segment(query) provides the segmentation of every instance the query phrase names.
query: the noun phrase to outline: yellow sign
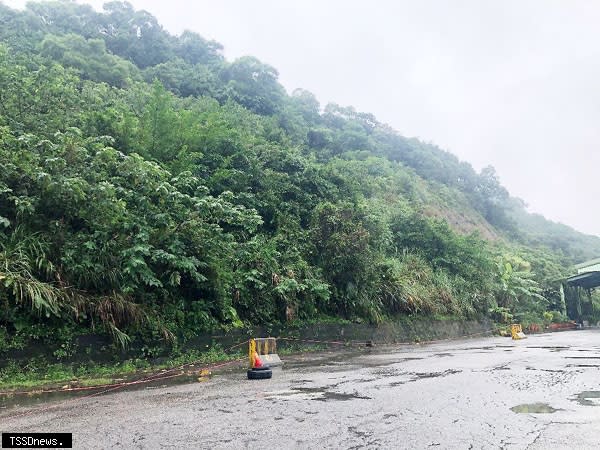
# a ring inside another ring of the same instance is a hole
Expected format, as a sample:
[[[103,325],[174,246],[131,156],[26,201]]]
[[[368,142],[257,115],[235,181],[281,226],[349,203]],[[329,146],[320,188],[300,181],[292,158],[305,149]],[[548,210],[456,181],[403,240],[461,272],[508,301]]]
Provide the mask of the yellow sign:
[[[255,361],[258,356],[264,364],[271,365],[277,365],[282,363],[281,360],[277,354],[277,347],[276,338],[269,337],[267,338],[257,338],[249,340],[249,353],[248,351],[250,368],[255,368]]]
[[[526,338],[526,335],[523,333],[521,324],[512,324],[511,327],[511,335],[513,340],[517,340]]]

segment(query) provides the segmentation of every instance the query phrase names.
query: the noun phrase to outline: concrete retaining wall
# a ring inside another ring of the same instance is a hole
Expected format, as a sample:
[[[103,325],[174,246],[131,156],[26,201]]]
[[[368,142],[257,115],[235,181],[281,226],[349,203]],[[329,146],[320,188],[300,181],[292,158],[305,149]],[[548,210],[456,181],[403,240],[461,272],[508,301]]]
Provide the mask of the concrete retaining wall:
[[[288,337],[298,339],[300,343],[306,340],[339,341],[370,341],[374,343],[404,343],[463,337],[475,334],[479,336],[492,331],[492,323],[486,320],[476,321],[436,320],[429,318],[419,318],[385,323],[377,325],[361,324],[316,324],[299,327],[288,327],[258,328],[251,330],[236,330],[226,333],[213,333],[200,336],[186,343],[184,349],[206,350],[217,343],[224,349],[253,337]],[[75,352],[69,357],[60,360],[65,363],[105,363],[121,361],[131,358],[144,357],[143,349],[134,347],[126,351],[117,352],[110,346],[110,342],[105,336],[87,335],[78,337],[74,343]],[[11,361],[24,362],[33,358],[42,358],[49,362],[60,361],[52,355],[56,349],[46,345],[31,345],[21,350],[12,350],[0,356],[0,369]],[[148,355],[148,359],[157,362],[168,357],[168,350],[160,354]],[[285,348],[296,342],[280,340],[277,348]]]

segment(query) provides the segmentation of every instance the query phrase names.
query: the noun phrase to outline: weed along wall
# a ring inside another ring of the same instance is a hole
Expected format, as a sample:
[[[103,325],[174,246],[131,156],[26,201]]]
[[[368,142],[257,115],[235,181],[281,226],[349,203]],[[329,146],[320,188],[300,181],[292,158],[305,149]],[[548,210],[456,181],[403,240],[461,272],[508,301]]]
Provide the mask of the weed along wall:
[[[481,336],[492,332],[493,328],[491,321],[484,320],[478,321],[440,320],[428,318],[418,318],[392,322],[386,322],[378,325],[362,324],[314,324],[298,327],[255,328],[251,334],[255,336],[271,336],[285,338],[278,341],[278,348],[284,349],[301,344],[320,343],[317,341],[330,342],[350,342],[357,341],[387,344],[428,341],[433,340],[458,338],[472,335]],[[229,333],[225,335],[213,335],[212,340],[221,343],[223,347],[234,344],[236,340],[245,339],[246,334]]]
[[[331,342],[371,342],[376,344],[418,342],[474,336],[481,336],[492,332],[492,323],[485,320],[477,321],[437,320],[429,318],[420,318],[384,323],[377,325],[349,323],[343,324],[316,324],[294,327],[259,327],[251,329],[235,330],[225,333],[216,332],[199,336],[186,342],[181,351],[201,351],[208,350],[216,346],[225,349],[254,337],[278,337],[277,348],[284,350],[291,350],[316,344]],[[134,345],[127,350],[117,351],[111,346],[108,339],[95,335],[86,335],[75,338],[68,354],[62,351],[63,346],[35,344],[18,350],[10,350],[0,355],[0,369],[12,361],[20,365],[33,359],[43,359],[49,363],[60,362],[68,364],[87,364],[117,362],[133,358],[146,358],[150,364],[159,364],[170,356],[169,349],[156,349],[152,351]],[[240,350],[247,349],[243,345]]]
[[[332,339],[354,341],[371,341],[375,343],[389,343],[416,342],[441,339],[454,338],[475,334],[481,335],[492,331],[492,326],[490,322],[447,320],[435,320],[423,318],[419,319],[383,323],[376,326],[365,324],[349,324],[345,325],[333,324],[315,325],[297,330],[298,337],[304,339]],[[289,330],[292,336],[294,331]]]

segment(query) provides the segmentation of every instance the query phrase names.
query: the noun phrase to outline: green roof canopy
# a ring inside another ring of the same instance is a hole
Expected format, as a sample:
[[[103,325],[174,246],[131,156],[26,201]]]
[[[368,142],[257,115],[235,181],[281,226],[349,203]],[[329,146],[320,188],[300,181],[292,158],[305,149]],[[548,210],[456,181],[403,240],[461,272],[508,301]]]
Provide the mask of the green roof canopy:
[[[592,271],[588,272],[583,272],[573,276],[569,277],[566,281],[568,285],[577,287],[581,287],[587,289],[591,289],[600,286],[600,271]]]

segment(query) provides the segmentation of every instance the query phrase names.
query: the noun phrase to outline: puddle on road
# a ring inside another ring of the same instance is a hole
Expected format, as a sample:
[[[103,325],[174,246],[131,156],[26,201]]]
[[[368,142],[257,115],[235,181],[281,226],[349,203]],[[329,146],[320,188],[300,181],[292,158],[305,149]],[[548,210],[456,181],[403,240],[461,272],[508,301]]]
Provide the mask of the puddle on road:
[[[528,413],[535,414],[550,413],[554,413],[560,409],[553,408],[549,405],[545,403],[533,403],[531,404],[524,404],[515,406],[510,408],[513,412],[518,413]]]
[[[290,361],[286,361],[286,369],[293,369],[309,367],[321,367],[346,365],[351,358],[357,356],[346,353],[341,354],[337,354],[318,357],[307,357],[300,359]]]
[[[600,391],[585,391],[576,395],[573,400],[582,405],[587,406],[600,406]]]
[[[535,367],[526,367],[525,370],[538,371],[540,371],[552,373],[565,373],[566,371],[562,369],[550,369]]]
[[[466,347],[461,349],[457,349],[457,350],[468,351],[472,351],[475,353],[486,353],[490,351],[494,351],[497,346],[484,346],[480,347]]]
[[[363,399],[370,400],[372,397],[365,396],[361,396],[356,393],[350,394],[346,393],[324,392],[323,394],[323,398],[316,398],[315,400],[321,401],[336,400],[341,401],[345,401],[355,399]]]
[[[374,368],[391,366],[405,362],[420,360],[425,359],[421,357],[403,357],[398,359],[373,359],[375,360],[357,358],[353,360],[349,361],[349,363],[353,363],[357,365],[362,368]]]
[[[364,383],[370,383],[376,381],[380,378],[361,378],[363,379],[349,380],[345,380],[326,386],[326,388],[333,389],[337,388],[341,385],[351,383],[361,384]]]
[[[341,393],[329,391],[322,387],[316,387],[312,388],[306,387],[295,387],[290,390],[284,391],[272,392],[265,396],[266,399],[284,399],[288,397],[296,397],[300,399],[306,400],[327,401],[331,400],[338,401],[346,401],[356,399],[371,399],[371,397],[358,395],[358,392],[348,393]]]
[[[15,393],[9,393],[5,395],[0,395],[0,412],[19,407],[32,407],[44,404],[72,400],[79,398],[87,398],[93,395],[96,396],[117,392],[159,389],[198,382],[197,375],[182,374],[172,378],[164,379],[150,380],[144,383],[123,386],[118,388],[107,386],[100,386],[93,388],[72,391],[64,390],[55,390],[51,391],[35,390],[23,394]]]
[[[417,373],[413,373],[414,376],[418,379],[431,378],[442,377],[454,374],[460,373],[463,371],[452,369],[448,369],[448,370],[441,372],[433,372]]]
[[[20,407],[27,407],[36,406],[48,402],[52,402],[65,401],[70,399],[74,399],[88,395],[95,391],[77,392],[68,391],[70,392],[54,392],[46,393],[38,391],[32,391],[31,393],[21,394],[16,394],[0,395],[0,412],[9,409]]]
[[[462,370],[449,369],[442,372],[419,372],[421,373],[409,372],[402,374],[412,377],[406,379],[392,382],[387,385],[391,387],[395,387],[414,382],[424,379],[443,377],[455,374],[461,373]]]
[[[531,349],[544,349],[549,350],[555,352],[565,351],[570,349],[572,347],[566,346],[527,346],[524,348]]]
[[[324,388],[320,387],[308,388],[310,387],[300,387],[296,388],[292,388],[293,393],[291,395],[303,394],[307,394],[312,397],[311,399],[319,401],[335,400],[344,401],[355,399],[371,399],[371,397],[359,395],[356,391],[352,393],[340,393],[336,392],[328,391]]]
[[[370,368],[383,367],[411,361],[424,359],[424,357],[406,356],[411,354],[407,352],[396,353],[393,347],[391,353],[389,348],[383,347],[376,349],[370,348],[366,351],[357,348],[332,351],[319,355],[313,354],[300,358],[295,358],[285,362],[285,369],[295,369],[307,367],[327,367],[329,371],[336,372],[350,370],[355,367],[366,368]]]
[[[600,356],[567,356],[564,358],[569,359],[587,360],[590,359],[600,359]]]

